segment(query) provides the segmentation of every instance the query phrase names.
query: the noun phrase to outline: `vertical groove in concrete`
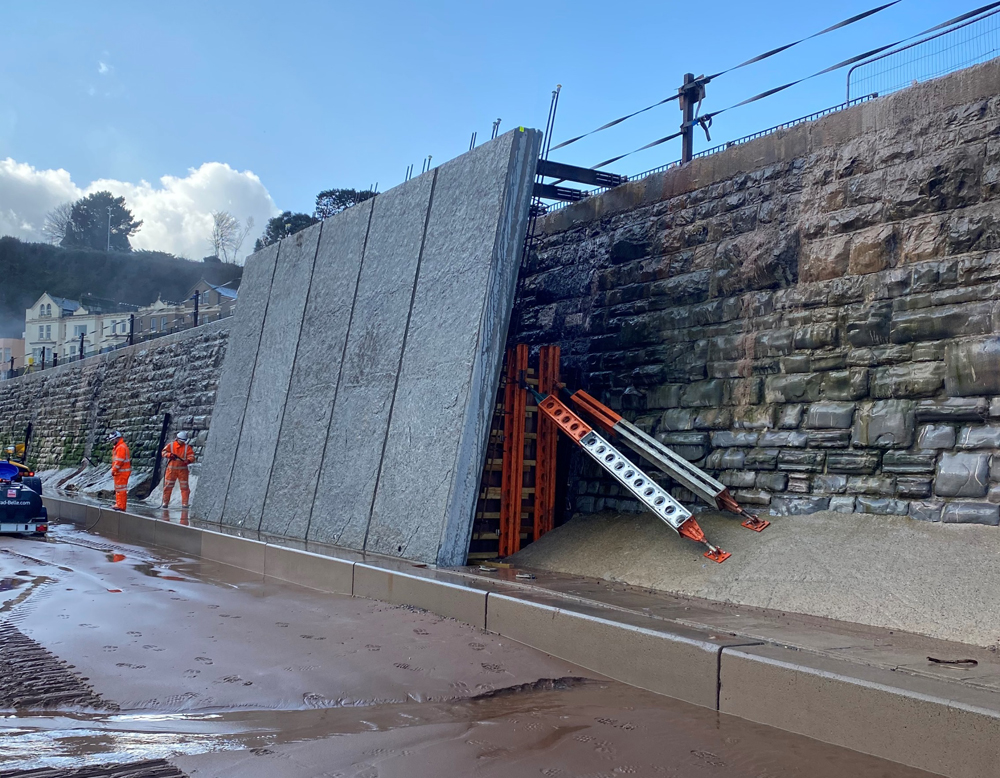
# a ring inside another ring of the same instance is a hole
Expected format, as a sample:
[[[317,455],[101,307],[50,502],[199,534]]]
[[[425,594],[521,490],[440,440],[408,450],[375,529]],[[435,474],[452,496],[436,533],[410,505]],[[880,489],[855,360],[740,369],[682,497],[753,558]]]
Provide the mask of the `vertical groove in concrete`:
[[[431,215],[438,173],[438,169],[433,169],[431,187],[424,222],[420,246],[409,304],[406,322],[403,332],[402,346],[400,350],[389,407],[388,418],[381,446],[378,468],[375,478],[375,483],[372,493],[361,549],[366,550],[371,524],[372,515],[377,496],[383,468],[386,448],[392,426],[393,412],[395,408],[395,401],[399,385],[399,380],[405,355],[411,320],[420,277],[420,271],[426,243],[427,230]]]
[[[322,452],[319,458],[317,474],[308,502],[308,513],[306,527],[301,537],[307,538],[312,524],[313,510],[319,485],[319,478],[322,473],[329,443],[330,430],[343,376],[344,364],[349,339],[349,335],[353,321],[362,274],[374,210],[374,197],[370,202],[365,235],[363,241],[358,271],[355,277],[351,306],[347,326],[347,332],[344,338],[339,359],[338,375],[330,408],[329,416],[326,421],[323,439]]]

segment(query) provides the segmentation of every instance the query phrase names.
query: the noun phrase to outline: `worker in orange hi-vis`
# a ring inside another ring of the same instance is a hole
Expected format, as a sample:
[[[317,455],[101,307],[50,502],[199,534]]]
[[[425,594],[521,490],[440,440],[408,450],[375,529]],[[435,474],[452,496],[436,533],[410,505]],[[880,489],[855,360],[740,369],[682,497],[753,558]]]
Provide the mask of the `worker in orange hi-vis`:
[[[187,432],[182,431],[177,434],[176,439],[167,445],[161,452],[162,457],[167,460],[162,499],[160,508],[168,508],[175,482],[179,484],[183,509],[188,509],[190,500],[189,477],[188,467],[195,462],[194,450],[188,443],[189,436]]]
[[[131,463],[130,450],[121,433],[117,430],[109,434],[107,439],[113,443],[112,467],[111,472],[114,480],[115,498],[115,510],[124,511],[127,507],[127,495],[129,479],[131,474]]]

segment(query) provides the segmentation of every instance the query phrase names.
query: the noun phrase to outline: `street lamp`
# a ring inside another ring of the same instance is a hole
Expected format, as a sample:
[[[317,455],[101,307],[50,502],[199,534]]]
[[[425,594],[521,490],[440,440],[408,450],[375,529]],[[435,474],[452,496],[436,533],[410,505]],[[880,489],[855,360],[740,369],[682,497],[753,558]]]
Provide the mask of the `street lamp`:
[[[111,209],[112,211],[111,205],[107,207],[108,216],[107,239],[107,251],[110,252],[110,238],[111,216]]]

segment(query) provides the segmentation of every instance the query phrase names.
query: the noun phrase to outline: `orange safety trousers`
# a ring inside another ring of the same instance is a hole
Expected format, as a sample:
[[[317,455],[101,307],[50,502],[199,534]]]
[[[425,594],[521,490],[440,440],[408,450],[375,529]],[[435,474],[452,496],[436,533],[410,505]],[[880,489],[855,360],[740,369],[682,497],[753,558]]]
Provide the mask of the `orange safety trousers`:
[[[189,476],[188,468],[186,464],[182,464],[172,460],[167,466],[165,474],[162,501],[163,505],[168,505],[171,498],[175,482],[178,484],[181,494],[182,506],[189,506],[190,499]]]
[[[128,485],[131,472],[131,464],[130,451],[124,440],[120,439],[114,447],[112,469],[114,484],[116,508],[124,511],[127,507],[127,497]]]

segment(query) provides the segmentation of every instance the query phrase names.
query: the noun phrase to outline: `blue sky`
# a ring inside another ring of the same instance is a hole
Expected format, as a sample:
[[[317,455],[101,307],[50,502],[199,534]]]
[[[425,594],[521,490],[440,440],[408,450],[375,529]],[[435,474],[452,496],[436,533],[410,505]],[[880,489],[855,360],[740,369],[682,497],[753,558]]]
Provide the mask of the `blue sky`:
[[[472,130],[484,141],[498,116],[503,131],[517,125],[543,127],[553,86],[563,84],[555,135],[556,142],[674,93],[684,71],[712,73],[873,6],[878,0],[851,0],[835,4],[719,0],[699,3],[627,2],[519,3],[434,1],[424,2],[175,2],[169,4],[52,2],[6,3],[3,9],[4,45],[0,53],[0,156],[39,171],[65,170],[80,189],[99,179],[150,183],[157,190],[164,175],[184,179],[205,163],[218,162],[256,175],[278,209],[311,211],[317,190],[334,186],[391,188],[402,180],[408,163],[419,167],[429,153],[436,165],[466,150]],[[982,4],[985,0],[906,0],[879,15],[712,82],[703,110],[717,109],[880,44],[906,36]],[[700,135],[695,150],[842,102],[845,70],[717,118],[710,145]],[[552,156],[559,160],[588,166],[676,130],[681,115],[673,102]],[[630,175],[678,158],[678,141],[629,158],[609,169]]]

